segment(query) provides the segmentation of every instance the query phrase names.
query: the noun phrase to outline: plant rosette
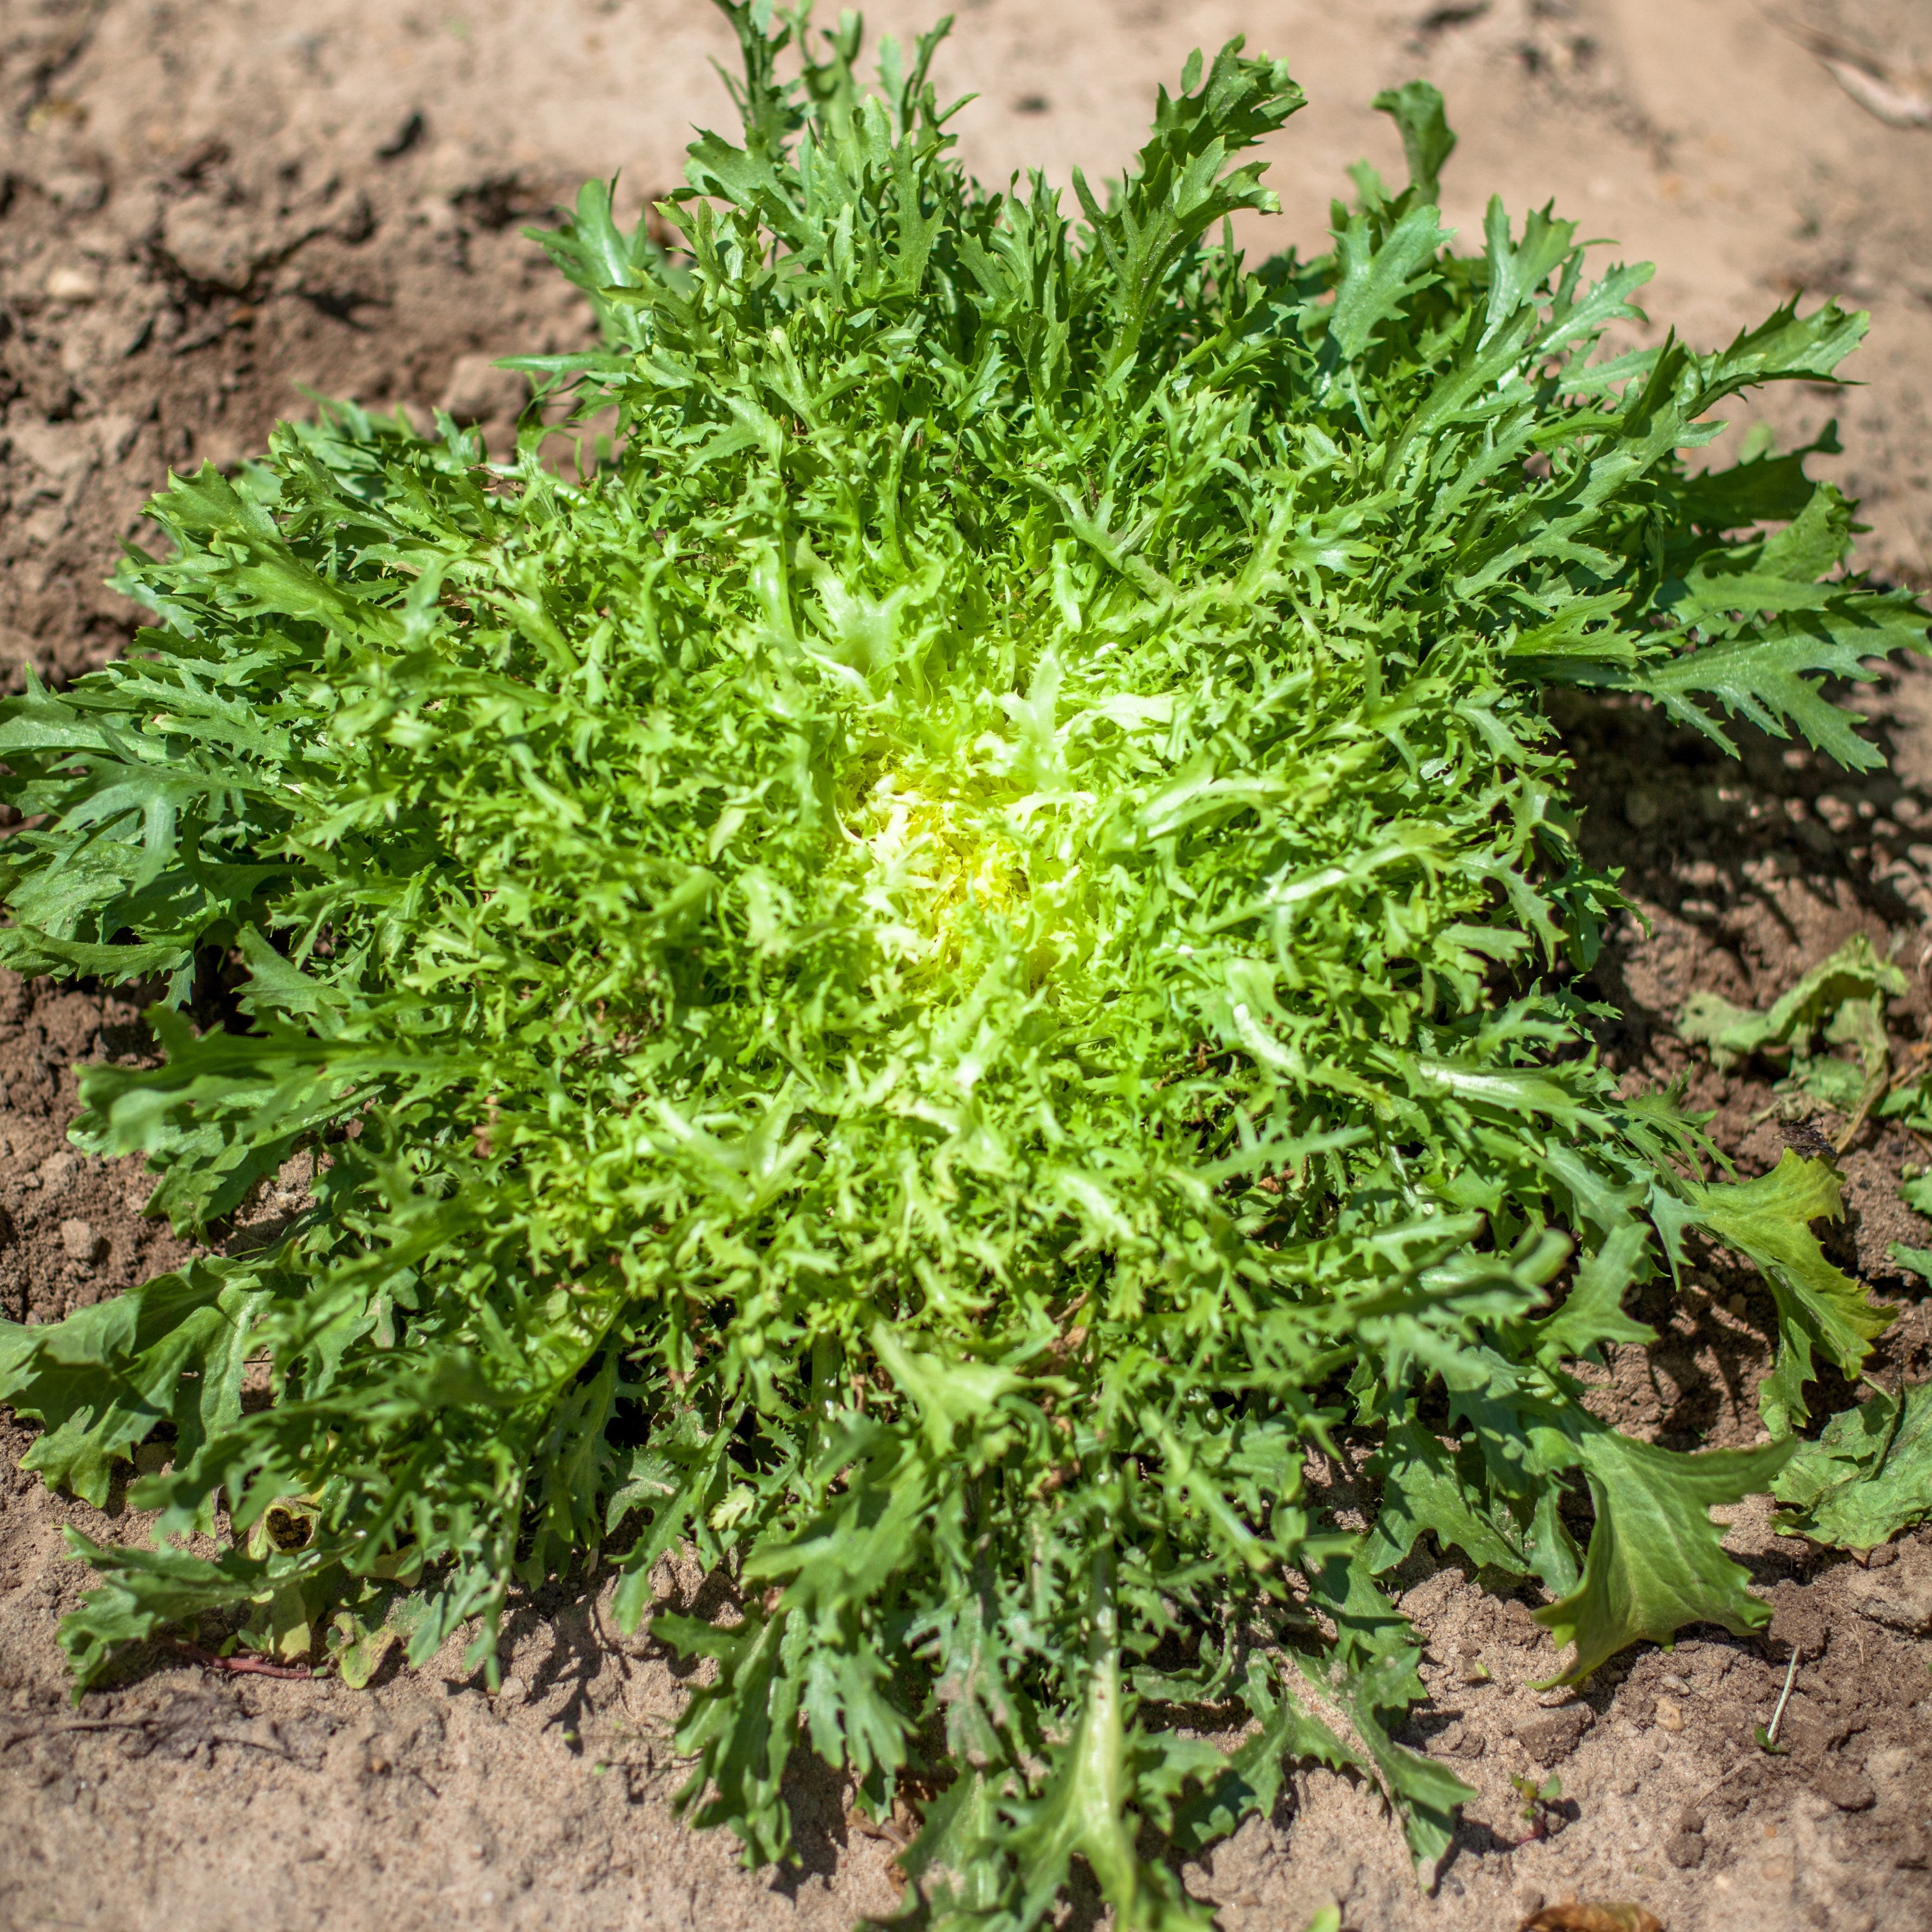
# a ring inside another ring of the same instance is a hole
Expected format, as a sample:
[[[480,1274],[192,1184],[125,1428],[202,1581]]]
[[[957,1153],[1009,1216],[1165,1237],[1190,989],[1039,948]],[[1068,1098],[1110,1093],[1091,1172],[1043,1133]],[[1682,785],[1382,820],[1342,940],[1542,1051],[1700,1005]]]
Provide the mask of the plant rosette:
[[[1452,136],[1426,85],[1387,94],[1411,172],[1398,192],[1361,167],[1324,256],[1244,260],[1228,223],[1274,208],[1253,152],[1303,102],[1285,67],[1231,45],[1187,70],[1120,184],[984,190],[964,175],[928,74],[937,32],[856,80],[859,31],[726,4],[743,50],[740,137],[698,139],[663,251],[593,183],[543,244],[602,320],[598,350],[516,362],[541,389],[507,463],[446,420],[430,439],[342,404],[277,429],[261,461],[173,482],[152,506],[168,554],[130,553],[116,581],[154,615],[123,662],[0,705],[8,966],[157,984],[158,1067],[84,1067],[77,1144],[154,1164],[154,1211],[212,1234],[293,1154],[315,1155],[311,1202],[275,1238],[0,1341],[0,1396],[44,1424],[28,1463],[86,1498],[157,1429],[172,1460],[128,1492],[160,1518],[152,1548],[70,1540],[99,1581],[62,1630],[79,1685],[190,1618],[290,1656],[317,1642],[359,1682],[395,1642],[418,1664],[461,1631],[488,1672],[510,1592],[605,1560],[620,1621],[717,1666],[682,1719],[688,1814],[776,1860],[791,1847],[780,1778],[800,1748],[845,1772],[874,1818],[916,1792],[922,1828],[899,1862],[937,1926],[1036,1927],[1082,1859],[1124,1929],[1206,1923],[1173,1874],[1276,1797],[1297,1758],[1359,1766],[1388,1793],[1419,1859],[1442,1854],[1467,1786],[1394,1735],[1424,1692],[1414,1636],[1381,1582],[1423,1534],[1542,1589],[1571,1682],[1636,1640],[1766,1620],[1709,1514],[1778,1476],[1824,1365],[1855,1376],[1882,1321],[1812,1232],[1839,1200],[1822,1162],[1714,1184],[1706,1141],[1672,1095],[1620,1094],[1577,986],[1622,899],[1580,856],[1550,685],[1642,694],[1724,746],[1731,716],[1866,769],[1880,759],[1821,685],[1922,640],[1922,611],[1846,572],[1852,507],[1796,452],[1693,472],[1727,398],[1767,381],[1830,382],[1864,319],[1789,305],[1724,349],[1598,351],[1649,272],[1588,273],[1570,223],[1490,205],[1479,249],[1456,252],[1436,205]],[[1570,1364],[1652,1336],[1622,1304],[1696,1234],[1753,1259],[1777,1294],[1782,1332],[1765,1448],[1680,1455],[1621,1435],[1585,1406]],[[1379,1513],[1356,1535],[1314,1507],[1304,1460],[1372,1442]],[[652,1574],[676,1551],[729,1574],[742,1614],[714,1626],[657,1608]],[[540,460],[546,436],[615,406],[608,459],[566,477]],[[238,1012],[197,1034],[185,1014],[224,959],[244,972]],[[1588,1493],[1594,1525],[1580,1548],[1562,1505]],[[267,1399],[242,1402],[244,1364],[267,1360]]]

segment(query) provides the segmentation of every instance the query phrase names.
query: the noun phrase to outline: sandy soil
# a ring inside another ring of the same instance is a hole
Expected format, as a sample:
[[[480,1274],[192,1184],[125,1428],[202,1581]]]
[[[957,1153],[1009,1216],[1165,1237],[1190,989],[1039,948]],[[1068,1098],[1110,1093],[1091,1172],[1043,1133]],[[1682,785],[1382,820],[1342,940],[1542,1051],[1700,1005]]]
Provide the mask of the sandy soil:
[[[122,648],[133,614],[100,582],[166,467],[239,461],[308,388],[505,426],[520,395],[490,356],[576,343],[586,319],[518,231],[591,175],[621,171],[629,202],[674,182],[689,123],[729,118],[706,60],[726,48],[704,0],[206,1],[0,0],[0,665],[66,677]],[[1932,13],[1905,0],[1499,0],[1324,8],[1276,0],[964,0],[943,80],[982,95],[960,124],[974,167],[1117,170],[1189,48],[1235,32],[1292,59],[1314,104],[1279,140],[1273,177],[1288,212],[1252,242],[1315,248],[1342,166],[1364,153],[1399,177],[1397,144],[1369,97],[1418,71],[1442,85],[1464,140],[1446,182],[1448,218],[1470,232],[1492,189],[1516,209],[1550,200],[1658,266],[1652,315],[1706,344],[1801,289],[1872,309],[1861,389],[1781,398],[1780,433],[1843,424],[1842,483],[1865,500],[1868,561],[1895,580],[1932,583]],[[837,1786],[802,1763],[794,1795],[805,1859],[788,1874],[742,1872],[729,1841],[684,1834],[670,1816],[677,1676],[647,1641],[617,1639],[594,1576],[518,1606],[494,1700],[449,1656],[358,1695],[333,1682],[231,1677],[158,1650],[70,1712],[51,1633],[80,1581],[59,1552],[62,1524],[131,1537],[140,1524],[52,1498],[14,1468],[28,1433],[6,1421],[0,1515],[0,1927],[308,1927],[836,1928],[897,1909],[892,1844],[859,1830]],[[1330,1900],[1354,1928],[1498,1928],[1564,1897],[1639,1898],[1677,1932],[1724,1928],[1917,1928],[1932,1922],[1932,1533],[1856,1561],[1779,1540],[1747,1508],[1731,1536],[1778,1612],[1765,1640],[1689,1631],[1672,1654],[1640,1648],[1568,1700],[1529,1690],[1552,1660],[1526,1607],[1422,1550],[1403,1573],[1436,1693],[1414,1733],[1482,1789],[1435,1892],[1421,1893],[1371,1792],[1317,1772],[1188,1879],[1232,1932],[1295,1932]],[[1684,1073],[1748,1172],[1772,1164],[1784,1141],[1752,1078],[1719,1078],[1670,1029],[1694,986],[1762,1002],[1858,928],[1918,970],[1892,1019],[1900,1051],[1932,1033],[1932,676],[1890,686],[1875,715],[1894,775],[1855,784],[1759,740],[1738,770],[1640,710],[1578,709],[1569,719],[1598,855],[1624,865],[1652,925],[1618,934],[1596,981],[1627,1016],[1605,1048],[1634,1078]],[[141,1211],[148,1182],[65,1147],[75,1060],[146,1050],[133,998],[8,979],[0,984],[0,1311],[47,1320],[170,1264],[179,1250]],[[1769,1305],[1712,1255],[1684,1298],[1641,1309],[1664,1339],[1612,1359],[1594,1400],[1628,1429],[1672,1445],[1754,1439]],[[1869,1132],[1844,1161],[1850,1212],[1835,1252],[1900,1308],[1877,1372],[1932,1373],[1928,1304],[1887,1258],[1892,1240],[1932,1241],[1896,1200],[1899,1167],[1932,1150]],[[1508,1775],[1535,1766],[1564,1779],[1563,1830],[1524,1845]],[[1798,1651],[1786,1758],[1750,1743]],[[704,1611],[725,1606],[719,1584],[686,1574],[664,1588]],[[1341,1468],[1324,1472],[1342,1520],[1367,1498]],[[877,28],[925,25],[924,4],[868,8]]]

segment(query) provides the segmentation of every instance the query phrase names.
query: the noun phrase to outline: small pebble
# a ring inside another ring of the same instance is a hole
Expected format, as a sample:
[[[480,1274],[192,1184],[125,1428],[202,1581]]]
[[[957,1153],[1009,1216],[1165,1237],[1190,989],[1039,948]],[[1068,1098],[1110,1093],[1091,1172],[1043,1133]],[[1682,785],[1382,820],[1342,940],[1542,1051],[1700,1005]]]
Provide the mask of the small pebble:
[[[1684,1726],[1681,1707],[1670,1698],[1658,1697],[1655,1706],[1654,1720],[1658,1728],[1670,1733],[1681,1733]]]
[[[100,292],[98,280],[86,270],[68,266],[56,268],[49,275],[44,286],[46,296],[54,302],[85,303],[94,301]]]
[[[82,1219],[64,1219],[60,1224],[60,1238],[63,1250],[70,1259],[80,1262],[91,1262],[97,1257],[102,1244],[92,1223]]]
[[[1829,1760],[1811,1774],[1811,1784],[1820,1796],[1843,1811],[1858,1811],[1870,1808],[1876,1802],[1876,1789],[1862,1769],[1855,1766]]]
[[[1691,1688],[1690,1683],[1680,1676],[1672,1673],[1666,1673],[1662,1676],[1660,1681],[1665,1688],[1681,1695],[1688,1694]]]

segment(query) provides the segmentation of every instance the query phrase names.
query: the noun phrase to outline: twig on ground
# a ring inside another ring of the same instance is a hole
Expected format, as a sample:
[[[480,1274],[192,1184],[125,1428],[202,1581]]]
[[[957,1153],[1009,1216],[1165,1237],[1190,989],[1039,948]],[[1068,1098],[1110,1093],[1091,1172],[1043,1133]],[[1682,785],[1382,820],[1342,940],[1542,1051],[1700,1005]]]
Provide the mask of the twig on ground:
[[[1748,1765],[1757,1761],[1748,1756],[1740,1756],[1737,1761],[1720,1777],[1696,1794],[1690,1802],[1693,1805],[1700,1804],[1714,1793]]]
[[[1794,1642],[1784,1685],[1766,1733],[1770,1744],[1775,1744],[1779,1725],[1792,1688],[1799,1653],[1798,1646]]]
[[[1846,1152],[1866,1125],[1876,1103],[1912,1081],[1924,1076],[1928,1055],[1932,1055],[1932,1041],[1921,1040],[1906,1048],[1898,1066],[1867,1083],[1852,1116],[1832,1144],[1838,1154]]]
[[[1868,1082],[1850,1120],[1832,1143],[1835,1153],[1841,1155],[1848,1151],[1868,1123],[1874,1106],[1891,1090],[1882,1075],[1878,1078]]]
[[[232,1675],[253,1674],[284,1679],[308,1680],[316,1674],[310,1666],[277,1664],[262,1659],[243,1655],[221,1658],[182,1639],[166,1640],[166,1646],[182,1653],[206,1668]]]
[[[1911,1044],[1906,1048],[1899,1066],[1892,1073],[1886,1091],[1894,1091],[1924,1072],[1928,1057],[1932,1055],[1932,1040],[1922,1040]]]
[[[1794,1642],[1785,1683],[1769,1726],[1763,1727],[1766,1743],[1774,1745],[1777,1729],[1792,1687],[1800,1648]],[[1694,1805],[1701,1804],[1748,1766],[1761,1762],[1760,1759],[1742,1755],[1720,1778],[1696,1794],[1690,1802]]]
[[[1932,77],[1921,70],[1902,73],[1862,48],[1770,8],[1760,8],[1771,22],[1806,48],[1852,100],[1887,125],[1900,128],[1932,127]]]

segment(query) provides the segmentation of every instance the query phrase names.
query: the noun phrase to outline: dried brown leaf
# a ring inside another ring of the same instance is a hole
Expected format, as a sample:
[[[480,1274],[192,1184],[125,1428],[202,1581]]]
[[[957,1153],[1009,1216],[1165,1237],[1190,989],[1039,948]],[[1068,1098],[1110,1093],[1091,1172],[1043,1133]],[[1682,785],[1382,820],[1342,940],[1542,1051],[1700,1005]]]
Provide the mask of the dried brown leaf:
[[[1630,1901],[1571,1902],[1545,1907],[1523,1922],[1520,1932],[1666,1932],[1663,1922],[1645,1907]]]

